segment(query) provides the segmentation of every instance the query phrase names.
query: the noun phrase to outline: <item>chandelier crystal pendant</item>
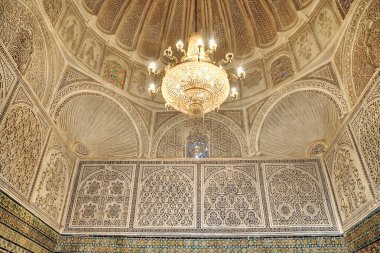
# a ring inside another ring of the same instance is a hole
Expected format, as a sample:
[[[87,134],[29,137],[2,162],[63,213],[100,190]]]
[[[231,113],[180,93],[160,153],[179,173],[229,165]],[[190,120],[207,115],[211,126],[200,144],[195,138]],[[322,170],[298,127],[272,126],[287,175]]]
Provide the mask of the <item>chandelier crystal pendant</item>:
[[[229,79],[235,79],[240,80],[245,78],[245,72],[240,66],[237,70],[237,74],[228,75],[223,66],[232,62],[233,57],[233,53],[227,53],[225,58],[216,63],[210,59],[210,55],[216,51],[217,44],[214,40],[210,40],[207,52],[201,35],[197,33],[193,33],[189,38],[187,52],[184,48],[184,44],[181,40],[176,43],[176,49],[183,55],[179,61],[173,54],[171,47],[169,47],[164,51],[164,55],[170,62],[165,68],[165,70],[157,70],[155,63],[151,63],[148,68],[149,74],[155,77],[162,76],[163,78],[161,87],[157,87],[155,83],[150,84],[148,91],[153,97],[160,89],[166,102],[165,108],[173,108],[186,114],[194,118],[201,118],[207,113],[214,110],[218,110],[220,106],[229,96],[236,100],[239,91],[234,87],[230,88]]]

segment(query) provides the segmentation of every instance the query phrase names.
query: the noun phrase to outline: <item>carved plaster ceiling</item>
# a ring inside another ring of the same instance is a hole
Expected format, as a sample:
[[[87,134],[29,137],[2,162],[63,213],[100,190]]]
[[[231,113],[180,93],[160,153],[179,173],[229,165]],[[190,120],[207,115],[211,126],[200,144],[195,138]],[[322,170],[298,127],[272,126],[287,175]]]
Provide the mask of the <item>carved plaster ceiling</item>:
[[[343,116],[347,113],[347,106],[334,69],[329,62],[331,49],[343,22],[334,1],[291,0],[287,1],[198,0],[198,27],[206,38],[217,38],[218,48],[216,58],[222,57],[225,52],[234,52],[238,63],[248,72],[245,81],[231,83],[239,89],[239,99],[226,101],[219,112],[223,117],[209,115],[206,123],[214,127],[210,133],[210,140],[219,139],[227,146],[225,126],[232,127],[230,137],[236,148],[230,152],[226,149],[218,155],[211,150],[212,157],[237,157],[233,153],[241,150],[241,156],[264,155],[301,156],[323,152],[335,134]],[[175,112],[164,113],[164,100],[159,94],[153,102],[148,92],[148,86],[151,80],[146,69],[148,61],[160,61],[164,49],[175,44],[178,39],[185,41],[194,29],[194,16],[195,0],[95,0],[81,0],[75,1],[53,0],[43,2],[44,8],[54,28],[56,37],[68,63],[53,101],[51,108],[58,125],[68,137],[70,144],[78,154],[88,154],[92,157],[182,157],[186,151],[183,146],[187,137],[182,134],[183,127],[181,122],[174,122],[177,116]],[[88,95],[65,101],[65,96],[73,91]],[[123,109],[106,98],[110,97],[122,104]],[[215,124],[216,117],[220,120],[221,125]],[[87,94],[93,88],[96,94]],[[130,116],[131,110],[135,111],[135,116]],[[56,114],[57,105],[62,105]]]
[[[139,57],[144,60],[158,59],[163,50],[170,45],[174,46],[178,39],[186,39],[194,29],[195,25],[194,16],[195,0],[186,1],[182,0],[171,1],[159,0],[155,1],[147,0],[85,0],[76,2],[86,17],[91,19],[104,36],[112,35],[118,46],[129,52],[136,51]],[[225,0],[219,1],[203,0],[198,2],[198,29],[202,31],[206,37],[214,37],[218,40],[220,57],[228,51],[234,51],[239,59],[251,57],[257,48],[267,48],[275,44],[280,36],[279,32],[289,31],[296,26],[301,11],[310,4],[312,0],[273,1],[265,0],[238,1],[234,0]]]

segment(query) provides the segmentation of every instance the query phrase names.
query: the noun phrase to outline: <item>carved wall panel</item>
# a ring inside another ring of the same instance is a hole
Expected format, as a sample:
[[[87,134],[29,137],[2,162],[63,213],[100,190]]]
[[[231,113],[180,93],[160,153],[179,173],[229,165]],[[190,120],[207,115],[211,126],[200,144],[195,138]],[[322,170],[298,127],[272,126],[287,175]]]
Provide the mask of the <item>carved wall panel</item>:
[[[67,221],[69,227],[69,231],[79,228],[88,231],[106,231],[111,228],[122,229],[128,227],[131,207],[133,185],[133,181],[135,166],[127,164],[125,165],[98,165],[89,165],[81,166],[77,173],[77,180],[74,185],[74,190],[72,198],[72,207],[70,215]]]
[[[322,168],[318,159],[298,160],[249,160],[233,159],[225,160],[203,159],[183,159],[179,160],[158,160],[110,161],[81,161],[74,180],[74,185],[70,200],[64,233],[75,234],[119,234],[137,236],[190,236],[195,234],[199,236],[216,236],[277,235],[291,234],[314,235],[318,234],[333,235],[338,233],[335,214],[332,210],[331,198],[328,192]]]
[[[23,88],[20,87],[17,92],[10,107],[9,107],[2,120],[0,130],[0,175],[25,197],[28,197],[38,165],[41,154],[48,132],[48,127],[30,98],[26,94]]]
[[[352,54],[352,76],[355,87],[355,93],[357,98],[360,96],[375,71],[376,67],[380,67],[380,3],[377,1],[373,1],[368,7],[366,11],[362,17],[358,26],[358,30],[355,37]]]
[[[32,202],[57,223],[60,223],[64,206],[68,193],[75,159],[65,146],[63,141],[53,132],[50,137],[44,157],[43,157],[32,196]]]
[[[103,61],[102,72],[103,79],[108,82],[123,90],[127,80],[129,80],[131,72],[130,67],[125,61],[116,56],[112,51],[108,50],[106,50],[105,60]]]
[[[334,191],[339,210],[341,215],[343,226],[345,228],[357,219],[363,211],[368,211],[365,209],[373,198],[370,190],[369,185],[360,161],[359,157],[355,148],[349,132],[346,127],[328,151],[325,156],[328,173],[330,174],[331,184]]]
[[[259,182],[259,172],[257,164],[243,164],[239,165],[202,165],[202,170],[203,174],[202,181],[202,223],[204,227],[213,228],[227,227],[230,228],[250,228],[265,227],[264,213],[263,211],[261,190]]]
[[[134,228],[195,228],[196,221],[195,217],[196,185],[196,165],[141,165],[140,170],[138,195],[136,201],[136,210]]]
[[[340,66],[342,69],[342,82],[348,95],[350,104],[354,105],[364,90],[379,64],[378,54],[380,46],[378,32],[379,23],[380,3],[376,0],[371,0],[367,1],[358,1],[355,10],[352,14],[349,24],[345,32],[345,35],[341,43],[342,49],[342,54]]]
[[[276,85],[280,83],[293,76],[294,75],[294,71],[291,60],[289,57],[285,56],[281,56],[272,62],[271,66],[270,71],[272,82],[273,85]]]
[[[57,21],[59,16],[62,11],[63,7],[63,4],[64,0],[42,0],[45,11],[48,16],[50,20],[53,25],[54,26]]]
[[[312,27],[318,41],[319,45],[323,48],[330,42],[332,38],[338,31],[340,27],[339,20],[328,2],[329,1],[325,1],[313,15],[311,22]]]
[[[245,66],[244,67],[244,68],[246,72],[246,78],[240,81],[241,82],[236,81],[232,81],[230,85],[237,87],[240,93],[238,99],[241,98],[241,99],[249,97],[260,93],[264,91],[268,88],[268,85],[266,80],[264,68],[263,63],[261,60],[259,60]],[[229,102],[228,100],[225,102]]]
[[[80,60],[88,67],[97,73],[99,72],[104,52],[104,45],[93,33],[88,30],[86,30],[81,41],[81,43],[79,47],[77,55]]]
[[[298,66],[300,69],[302,68],[310,62],[318,55],[320,51],[318,43],[313,32],[312,31],[311,27],[307,23],[298,33],[291,37],[290,42],[292,49],[297,61]]]
[[[58,32],[61,38],[65,44],[71,51],[74,55],[76,53],[80,44],[80,41],[85,29],[85,26],[73,7],[69,6],[66,11],[64,15],[64,17],[60,23],[58,30]]]
[[[323,183],[323,179],[318,168],[316,163],[305,163],[291,164],[277,163],[273,164],[263,163],[264,180],[270,223],[270,227],[309,227],[314,228],[318,227],[333,228],[333,223],[331,220],[331,215],[332,211],[324,197],[328,194],[326,186]]]
[[[37,96],[41,99],[43,97],[46,84],[47,74],[46,66],[48,61],[46,57],[47,51],[42,28],[36,16],[20,1],[3,0],[0,4],[0,28],[0,37],[6,48],[12,57],[19,71],[23,74]]]
[[[360,151],[361,156],[364,161],[367,172],[369,176],[372,187],[376,190],[377,193],[380,193],[380,161],[379,157],[380,151],[380,111],[379,86],[380,76],[378,73],[374,80],[370,84],[374,89],[372,93],[366,100],[356,114],[354,118],[350,123],[351,128]]]

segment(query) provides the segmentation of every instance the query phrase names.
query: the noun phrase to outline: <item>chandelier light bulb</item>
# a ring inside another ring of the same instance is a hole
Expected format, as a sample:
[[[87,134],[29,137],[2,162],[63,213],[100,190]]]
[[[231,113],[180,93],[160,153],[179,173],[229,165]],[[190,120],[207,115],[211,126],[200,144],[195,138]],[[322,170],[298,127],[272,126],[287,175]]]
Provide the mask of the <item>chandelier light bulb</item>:
[[[233,99],[236,99],[238,95],[238,92],[236,87],[231,87],[230,93],[230,97]]]
[[[212,38],[209,42],[209,46],[210,50],[215,51],[217,47],[217,44],[215,40],[213,39]]]
[[[198,40],[196,46],[197,44],[197,47],[203,48],[204,47],[204,43],[202,39],[200,39]]]
[[[155,94],[156,92],[156,87],[155,83],[150,83],[149,86],[148,90],[150,93],[151,94]]]
[[[176,47],[178,50],[182,50],[184,47],[184,43],[180,40],[176,43]]]
[[[237,74],[238,78],[244,78],[245,76],[245,72],[243,68],[242,67],[238,67],[237,70]]]
[[[149,73],[155,73],[156,71],[156,64],[153,62],[149,64],[148,69]]]

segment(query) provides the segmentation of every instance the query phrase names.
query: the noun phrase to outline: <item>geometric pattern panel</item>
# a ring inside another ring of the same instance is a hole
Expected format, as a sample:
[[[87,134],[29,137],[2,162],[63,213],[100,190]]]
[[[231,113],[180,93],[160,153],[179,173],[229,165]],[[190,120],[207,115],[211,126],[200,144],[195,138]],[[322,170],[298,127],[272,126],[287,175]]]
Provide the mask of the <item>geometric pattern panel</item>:
[[[202,223],[204,227],[216,228],[225,227],[233,228],[236,227],[264,227],[265,224],[261,196],[259,181],[259,172],[257,164],[243,164],[241,165],[202,165],[202,204],[203,210],[202,215]]]
[[[326,188],[322,185],[323,180],[317,167],[317,163],[308,162],[306,163],[300,163],[296,164],[286,163],[263,164],[264,182],[270,223],[270,227],[278,227],[291,228],[293,227],[332,228],[333,224],[330,219],[330,215],[331,211],[328,207],[325,196],[328,194]]]
[[[189,165],[141,165],[139,181],[139,188],[137,198],[136,209],[135,228],[148,228],[146,227],[173,228],[179,227],[186,228],[195,228],[195,194],[196,165]]]
[[[237,237],[251,235],[338,235],[339,233],[325,179],[319,159],[293,160],[260,160],[238,159],[223,160],[199,159],[183,159],[179,160],[80,161],[77,173],[74,177],[73,188],[69,205],[64,234],[102,234],[138,236],[193,236],[191,235],[214,237],[220,236]]]
[[[75,192],[73,209],[69,222],[69,228],[75,228],[79,227],[88,229],[88,231],[94,230],[103,231],[104,228],[123,228],[129,225],[131,195],[133,187],[133,181],[134,165],[114,165],[110,166],[100,165],[86,165],[79,168],[77,181],[74,186]]]

